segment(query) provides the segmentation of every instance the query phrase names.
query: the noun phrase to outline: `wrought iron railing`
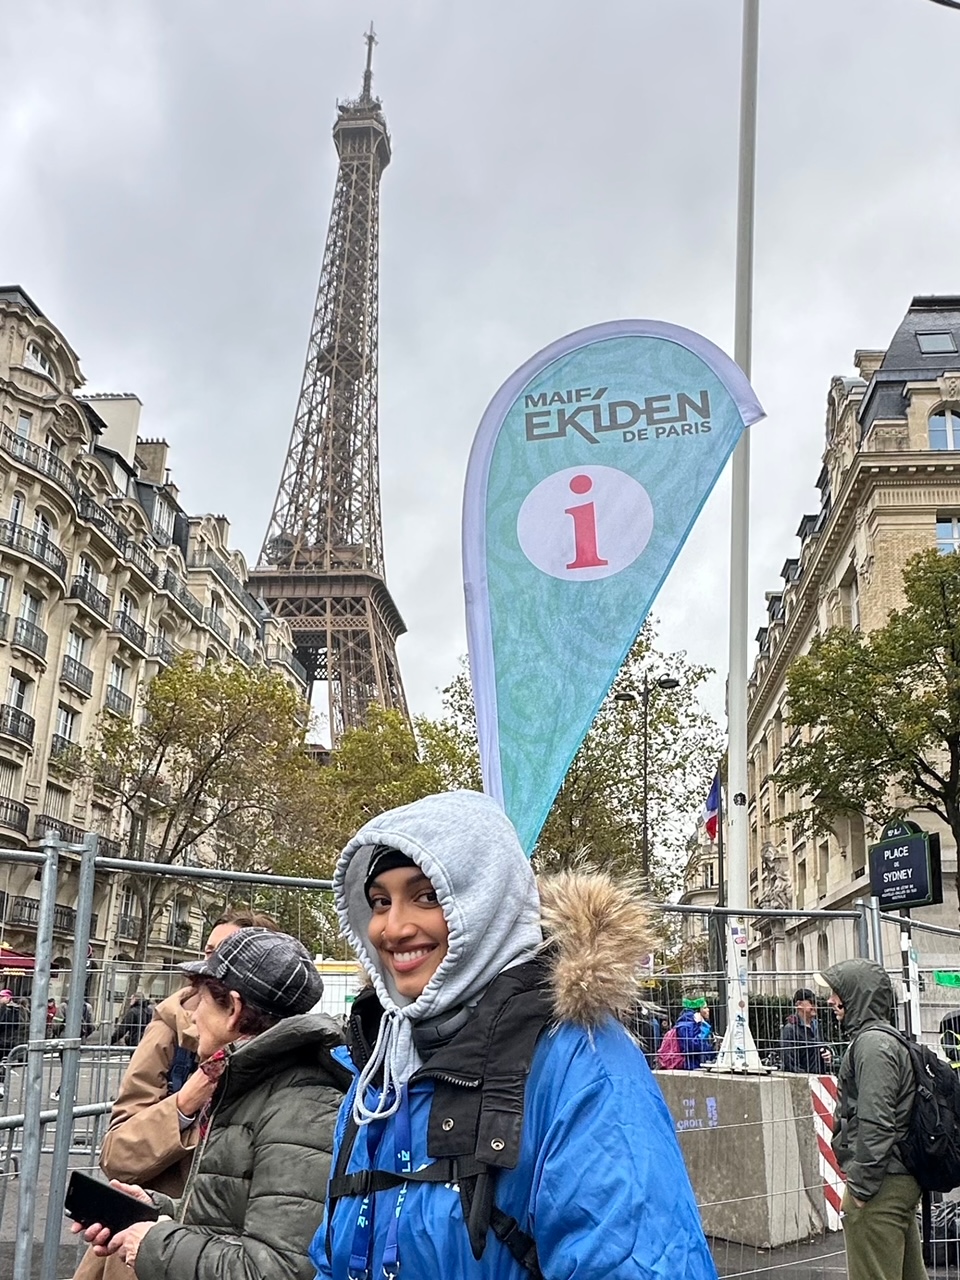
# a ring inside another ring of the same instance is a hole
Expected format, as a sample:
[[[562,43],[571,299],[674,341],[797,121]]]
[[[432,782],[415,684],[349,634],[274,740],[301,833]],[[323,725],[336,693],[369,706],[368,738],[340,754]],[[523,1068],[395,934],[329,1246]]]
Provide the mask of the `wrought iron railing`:
[[[82,844],[84,839],[85,831],[81,828],[49,815],[41,814],[34,819],[34,838],[40,840],[51,831],[55,832],[62,841],[69,844]]]
[[[122,938],[134,940],[139,937],[141,922],[140,916],[121,913],[118,917],[117,922],[117,936]]]
[[[26,835],[28,829],[29,811],[27,805],[8,797],[0,797],[0,826]]]
[[[159,633],[151,636],[150,647],[150,656],[157,658],[162,664],[168,666],[173,662],[176,652],[172,645]]]
[[[91,694],[94,674],[91,669],[69,655],[64,655],[61,676],[62,681],[82,694],[87,695]]]
[[[191,942],[192,929],[189,921],[175,921],[168,924],[166,935],[167,945],[183,950],[189,949]]]
[[[154,585],[158,584],[162,573],[142,547],[128,539],[126,550],[126,557],[133,566]]]
[[[0,733],[14,738],[29,745],[33,743],[35,728],[35,721],[31,716],[19,709],[9,704],[1,704],[0,709]]]
[[[267,653],[267,662],[276,662],[287,666],[305,685],[308,680],[307,670],[295,656],[292,651],[283,646],[274,644],[269,647]]]
[[[126,554],[128,539],[127,533],[111,514],[93,499],[87,495],[82,495],[79,500],[78,507],[80,518],[96,526],[117,549]]]
[[[127,717],[131,716],[133,703],[131,697],[115,686],[108,684],[105,691],[105,705],[112,711],[121,716]]]
[[[99,617],[105,621],[109,621],[110,613],[110,600],[108,596],[94,585],[89,578],[82,576],[76,576],[73,580],[70,590],[70,598],[79,600],[85,604]]]
[[[0,544],[38,560],[49,568],[60,578],[64,580],[67,562],[65,555],[46,535],[28,529],[21,525],[9,520],[0,520]]]
[[[6,452],[21,462],[56,482],[76,500],[78,492],[78,486],[76,478],[67,464],[51,451],[40,447],[19,436],[8,427],[4,427],[0,433],[0,444]]]
[[[67,763],[70,757],[76,757],[80,750],[79,745],[67,736],[55,733],[51,737],[50,758]]]
[[[145,653],[147,649],[147,630],[136,622],[130,614],[119,610],[114,616],[113,630],[121,634],[135,647]]]
[[[233,645],[233,650],[236,656],[246,665],[252,665],[254,661],[255,657],[253,650],[241,640],[237,639]]]
[[[201,552],[195,552],[190,556],[189,563],[190,568],[205,568],[211,570],[230,592],[234,598],[254,619],[259,620],[261,613],[261,609],[257,601],[246,588],[241,579],[212,551],[205,550]]]
[[[15,618],[11,643],[29,651],[41,659],[45,660],[48,641],[48,636],[42,629],[23,617]]]
[[[203,618],[204,624],[210,628],[225,644],[229,645],[231,642],[231,634],[228,626],[218,612],[210,608],[204,608],[203,613]]]
[[[203,622],[203,608],[199,601],[191,594],[185,585],[172,570],[168,568],[163,581],[163,588],[198,622]]]

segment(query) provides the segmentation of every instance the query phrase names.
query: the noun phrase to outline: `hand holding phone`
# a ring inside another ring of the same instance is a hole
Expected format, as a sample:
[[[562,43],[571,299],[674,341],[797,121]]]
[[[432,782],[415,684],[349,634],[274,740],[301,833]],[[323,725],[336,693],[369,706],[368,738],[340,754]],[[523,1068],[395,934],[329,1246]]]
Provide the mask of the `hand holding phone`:
[[[64,1203],[64,1210],[82,1229],[98,1224],[112,1236],[132,1225],[141,1222],[156,1222],[160,1213],[151,1201],[113,1186],[75,1170],[71,1175]],[[106,1242],[98,1238],[98,1244]]]

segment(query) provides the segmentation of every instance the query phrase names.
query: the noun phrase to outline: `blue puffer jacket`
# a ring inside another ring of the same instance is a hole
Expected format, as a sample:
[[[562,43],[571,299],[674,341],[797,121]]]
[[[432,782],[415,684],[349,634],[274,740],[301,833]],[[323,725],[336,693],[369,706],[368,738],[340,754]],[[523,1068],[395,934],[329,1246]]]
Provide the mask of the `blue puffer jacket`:
[[[619,1004],[615,985],[632,986],[637,935],[635,906],[605,877],[571,875],[541,881],[545,930],[551,941],[553,1005],[560,1021],[540,1034],[527,1081],[518,1167],[500,1172],[495,1185],[495,1204],[536,1241],[540,1267],[546,1280],[715,1280],[716,1275],[675,1135],[674,1123],[640,1049],[608,1009]],[[399,1191],[393,1187],[374,1196],[370,1275],[380,1277],[390,1224],[396,1221],[401,1280],[526,1280],[529,1274],[490,1230],[481,1260],[473,1257],[456,1185],[410,1183],[396,1219]],[[314,1240],[310,1254],[323,1280],[347,1280],[358,1235],[359,1197],[341,1199],[332,1211],[331,1262],[326,1257],[326,1216]],[[379,1123],[380,1145],[362,1127],[353,1146],[348,1172],[375,1167],[396,1170],[399,1116]],[[413,1170],[428,1166],[427,1133],[434,1081],[415,1078],[406,1086]],[[352,1103],[352,1090],[341,1110],[336,1140],[339,1149]]]
[[[684,1068],[688,1070],[698,1069],[706,1063],[714,1061],[717,1057],[710,1026],[701,1018],[696,1018],[694,1010],[685,1009],[675,1024],[680,1049],[684,1059]]]

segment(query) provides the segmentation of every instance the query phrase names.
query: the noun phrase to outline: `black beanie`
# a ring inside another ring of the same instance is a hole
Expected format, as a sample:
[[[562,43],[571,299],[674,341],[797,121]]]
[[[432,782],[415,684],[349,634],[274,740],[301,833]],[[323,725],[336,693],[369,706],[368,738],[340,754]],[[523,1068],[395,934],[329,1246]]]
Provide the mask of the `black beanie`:
[[[376,845],[371,855],[364,884],[364,895],[370,904],[369,890],[374,880],[382,873],[402,867],[413,867],[417,865],[412,859],[398,850],[386,845]]]

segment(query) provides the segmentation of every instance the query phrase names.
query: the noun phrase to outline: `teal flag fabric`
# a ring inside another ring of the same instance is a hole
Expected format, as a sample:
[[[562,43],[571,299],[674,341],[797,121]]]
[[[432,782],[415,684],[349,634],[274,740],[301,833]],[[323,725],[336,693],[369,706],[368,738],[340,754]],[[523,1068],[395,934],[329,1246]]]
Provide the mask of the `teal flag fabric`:
[[[502,804],[530,854],[566,772],[698,514],[745,428],[765,415],[745,375],[719,348],[691,331],[656,321],[626,320],[589,327],[556,341],[513,374],[495,395],[481,422],[468,464],[463,513],[463,559],[469,652],[485,790]]]

